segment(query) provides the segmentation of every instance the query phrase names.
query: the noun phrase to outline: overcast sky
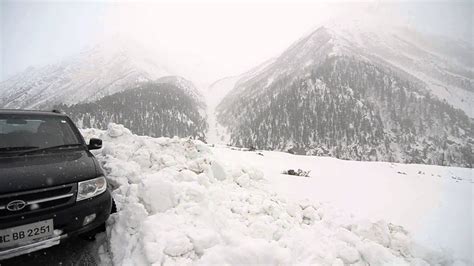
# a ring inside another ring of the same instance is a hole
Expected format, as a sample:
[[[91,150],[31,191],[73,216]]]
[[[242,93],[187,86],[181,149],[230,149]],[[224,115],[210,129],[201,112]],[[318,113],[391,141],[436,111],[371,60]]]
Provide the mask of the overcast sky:
[[[272,57],[276,56],[292,43],[319,25],[324,19],[345,16],[352,16],[376,13],[388,19],[399,19],[420,30],[472,42],[473,20],[473,1],[421,1],[415,2],[379,1],[339,3],[315,1],[298,2],[294,1],[224,1],[217,2],[181,1],[172,3],[164,1],[144,2],[139,3],[102,1],[72,2],[7,1],[1,0],[0,19],[1,23],[0,38],[1,53],[0,81],[31,66],[39,66],[55,62],[95,44],[108,36],[124,36],[138,41],[147,47],[163,54],[177,66],[182,66],[199,78],[202,85],[226,76],[239,74]]]

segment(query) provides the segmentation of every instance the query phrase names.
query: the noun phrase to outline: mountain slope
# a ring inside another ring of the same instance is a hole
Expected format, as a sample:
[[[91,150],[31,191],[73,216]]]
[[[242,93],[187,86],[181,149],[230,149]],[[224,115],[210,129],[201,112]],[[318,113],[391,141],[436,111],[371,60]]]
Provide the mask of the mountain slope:
[[[139,83],[134,87],[102,98],[93,102],[75,104],[70,106],[63,104],[54,107],[65,112],[81,127],[92,127],[105,129],[110,122],[123,123],[136,134],[157,137],[165,136],[170,137],[186,137],[190,136],[204,140],[207,127],[205,116],[205,104],[192,83],[180,77],[166,77],[154,82]]]
[[[39,68],[29,68],[23,72],[7,80],[0,83],[0,107],[7,108],[16,108],[39,109],[49,108],[58,103],[72,104],[97,100],[103,97],[123,90],[130,87],[139,82],[156,80],[156,78],[170,74],[167,69],[149,60],[146,52],[137,45],[122,40],[115,40],[102,43],[92,48],[58,63]]]
[[[401,162],[467,166],[472,168],[473,122],[467,115],[436,96],[429,84],[409,71],[394,64],[382,56],[387,51],[396,54],[406,54],[404,49],[395,50],[394,45],[385,45],[392,37],[400,39],[406,35],[383,34],[379,35],[356,29],[352,36],[339,27],[332,28],[322,27],[294,44],[269,66],[250,79],[238,83],[217,108],[219,122],[228,128],[232,145],[269,149],[288,150],[301,154],[323,155],[356,160],[380,160]],[[466,81],[473,82],[466,75],[451,83]],[[366,45],[363,36],[370,37],[371,46]],[[454,89],[469,93],[466,88],[459,86]],[[376,46],[380,50],[374,52]]]
[[[199,109],[203,109],[199,111],[205,111],[206,104],[202,94],[201,93],[192,82],[182,77],[178,76],[165,76],[156,80],[155,82],[159,84],[169,84],[174,86],[178,88],[191,98]],[[204,114],[201,112],[201,116],[202,115]]]
[[[216,112],[217,107],[224,97],[231,92],[238,82],[243,82],[246,80],[250,79],[256,75],[265,68],[273,63],[275,59],[271,59],[266,61],[258,66],[240,75],[223,78],[215,82],[209,86],[205,92],[205,96],[207,105],[207,113],[209,126],[207,134],[207,142],[215,144],[219,143],[224,144],[229,142],[229,137],[226,129],[217,121]]]

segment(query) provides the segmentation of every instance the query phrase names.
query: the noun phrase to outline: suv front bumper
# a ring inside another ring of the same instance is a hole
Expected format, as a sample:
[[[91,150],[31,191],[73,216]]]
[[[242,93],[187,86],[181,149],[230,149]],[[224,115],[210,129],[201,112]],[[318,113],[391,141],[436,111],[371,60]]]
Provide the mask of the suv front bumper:
[[[73,206],[68,206],[59,210],[55,210],[47,213],[35,215],[34,217],[28,217],[24,219],[19,219],[15,221],[0,224],[0,228],[8,228],[50,219],[53,219],[55,232],[61,232],[51,238],[27,243],[20,246],[12,247],[5,249],[0,249],[0,261],[6,259],[29,253],[56,245],[60,244],[61,240],[91,231],[102,225],[108,218],[110,214],[112,206],[112,198],[108,189],[105,192],[93,198],[77,202]],[[95,214],[95,218],[84,226],[84,221],[86,217]]]

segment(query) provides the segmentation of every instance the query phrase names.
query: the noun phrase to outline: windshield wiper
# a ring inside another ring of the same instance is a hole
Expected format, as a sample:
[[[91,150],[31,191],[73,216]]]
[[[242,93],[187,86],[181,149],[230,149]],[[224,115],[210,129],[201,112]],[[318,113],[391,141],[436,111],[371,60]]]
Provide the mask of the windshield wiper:
[[[17,154],[19,155],[19,156],[28,154],[37,152],[51,150],[60,148],[64,148],[75,147],[83,146],[85,145],[81,144],[77,143],[79,144],[66,144],[53,146],[41,148],[39,148],[28,150]]]
[[[36,149],[40,147],[34,146],[16,146],[14,147],[0,147],[0,152],[14,152],[18,151],[27,150]]]

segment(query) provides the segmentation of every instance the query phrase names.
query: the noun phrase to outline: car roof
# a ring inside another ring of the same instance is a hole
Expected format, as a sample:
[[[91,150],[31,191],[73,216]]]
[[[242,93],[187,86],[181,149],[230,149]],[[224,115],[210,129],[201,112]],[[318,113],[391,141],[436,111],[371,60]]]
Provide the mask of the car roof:
[[[45,116],[43,115],[60,116],[66,116],[66,114],[63,114],[58,111],[54,110],[52,111],[32,110],[14,109],[0,109],[0,114],[22,115],[40,115]]]

